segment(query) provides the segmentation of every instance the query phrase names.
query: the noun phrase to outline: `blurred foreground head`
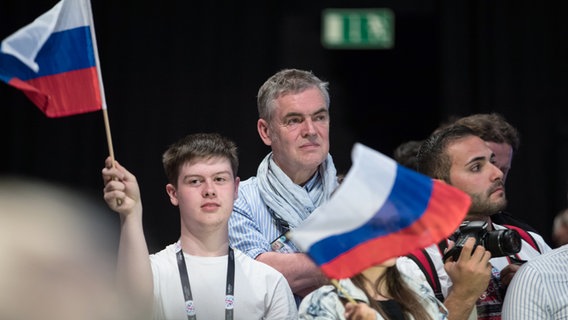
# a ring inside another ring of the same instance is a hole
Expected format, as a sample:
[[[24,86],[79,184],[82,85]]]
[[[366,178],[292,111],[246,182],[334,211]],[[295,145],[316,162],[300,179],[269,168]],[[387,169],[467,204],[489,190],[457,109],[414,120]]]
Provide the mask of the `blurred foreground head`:
[[[91,200],[82,195],[62,187],[28,179],[0,176],[0,319],[18,320],[23,319],[65,320],[98,319],[128,319],[129,317],[118,309],[122,307],[114,289],[114,256],[116,251],[111,245],[116,233],[108,222],[110,214]]]

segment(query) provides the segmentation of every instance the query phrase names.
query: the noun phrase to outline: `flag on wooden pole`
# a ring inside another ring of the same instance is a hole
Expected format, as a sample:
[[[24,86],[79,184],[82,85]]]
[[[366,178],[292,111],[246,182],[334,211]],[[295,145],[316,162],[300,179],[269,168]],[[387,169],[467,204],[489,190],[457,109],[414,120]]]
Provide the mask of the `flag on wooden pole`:
[[[97,50],[90,0],[62,0],[51,9],[26,26],[4,39],[0,46],[0,80],[23,91],[32,102],[49,117],[60,117],[95,111],[106,108]]]

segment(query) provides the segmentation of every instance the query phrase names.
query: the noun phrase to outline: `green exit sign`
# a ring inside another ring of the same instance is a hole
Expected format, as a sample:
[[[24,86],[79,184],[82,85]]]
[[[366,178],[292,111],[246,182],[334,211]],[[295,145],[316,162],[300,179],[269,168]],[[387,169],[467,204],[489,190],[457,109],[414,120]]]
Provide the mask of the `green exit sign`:
[[[324,47],[331,49],[391,49],[394,45],[394,14],[390,9],[382,8],[376,9],[325,9],[322,13],[322,35],[321,40]]]

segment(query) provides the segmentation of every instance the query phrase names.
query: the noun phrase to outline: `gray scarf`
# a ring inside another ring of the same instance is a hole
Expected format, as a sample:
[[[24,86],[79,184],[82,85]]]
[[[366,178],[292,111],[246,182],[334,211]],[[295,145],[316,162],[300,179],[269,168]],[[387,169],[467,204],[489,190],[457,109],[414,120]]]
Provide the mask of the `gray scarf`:
[[[278,217],[286,221],[291,229],[297,227],[305,219],[310,215],[312,211],[328,199],[333,191],[337,186],[336,170],[331,155],[328,155],[325,161],[320,165],[318,170],[320,182],[318,181],[315,185],[309,192],[304,188],[294,183],[276,164],[273,160],[271,152],[266,156],[258,167],[257,176],[259,183],[259,187],[260,195],[270,210]]]

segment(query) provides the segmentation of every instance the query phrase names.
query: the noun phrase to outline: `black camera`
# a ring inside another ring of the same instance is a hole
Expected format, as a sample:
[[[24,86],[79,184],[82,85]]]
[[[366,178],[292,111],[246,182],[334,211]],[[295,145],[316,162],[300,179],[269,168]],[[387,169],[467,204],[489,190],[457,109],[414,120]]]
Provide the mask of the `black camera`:
[[[448,258],[452,257],[456,262],[466,241],[470,237],[476,238],[476,242],[473,249],[475,249],[477,245],[481,245],[490,252],[492,257],[499,257],[512,255],[518,253],[521,248],[521,238],[519,234],[516,230],[506,229],[502,230],[486,231],[487,223],[483,221],[466,221],[461,224],[459,228],[452,237],[455,242],[454,246],[444,254],[443,261],[445,262]]]

